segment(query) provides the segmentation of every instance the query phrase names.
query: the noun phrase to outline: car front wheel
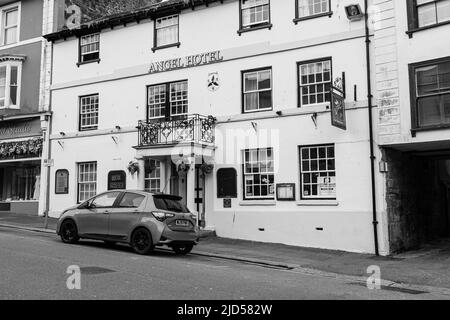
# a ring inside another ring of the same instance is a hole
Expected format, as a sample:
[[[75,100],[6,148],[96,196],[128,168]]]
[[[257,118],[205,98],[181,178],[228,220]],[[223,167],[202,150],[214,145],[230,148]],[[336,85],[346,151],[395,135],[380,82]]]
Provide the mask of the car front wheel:
[[[192,251],[193,247],[193,245],[191,244],[177,244],[179,245],[174,245],[172,248],[175,253],[179,255],[186,255]]]
[[[146,255],[153,251],[154,248],[151,235],[149,231],[147,229],[141,228],[135,231],[132,236],[131,241],[131,245],[135,252],[142,255]]]
[[[77,228],[75,222],[71,220],[65,220],[61,226],[60,235],[61,238],[64,243],[74,244],[78,242],[80,238],[79,239]]]

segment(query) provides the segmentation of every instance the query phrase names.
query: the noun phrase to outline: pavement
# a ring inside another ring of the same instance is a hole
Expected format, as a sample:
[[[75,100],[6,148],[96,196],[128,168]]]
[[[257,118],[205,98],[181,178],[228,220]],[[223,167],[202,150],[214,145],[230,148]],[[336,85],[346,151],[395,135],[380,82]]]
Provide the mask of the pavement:
[[[362,283],[367,280],[369,267],[374,266],[379,267],[381,273],[382,285],[392,287],[431,292],[450,293],[450,239],[444,239],[430,243],[418,250],[387,257],[328,250],[306,248],[275,244],[220,238],[205,232],[199,244],[193,251],[192,255],[222,259],[288,270],[295,270],[304,274],[314,274],[326,277],[347,279]],[[49,217],[47,229],[43,227],[45,219],[41,217],[0,213],[0,226],[54,234],[57,220]]]

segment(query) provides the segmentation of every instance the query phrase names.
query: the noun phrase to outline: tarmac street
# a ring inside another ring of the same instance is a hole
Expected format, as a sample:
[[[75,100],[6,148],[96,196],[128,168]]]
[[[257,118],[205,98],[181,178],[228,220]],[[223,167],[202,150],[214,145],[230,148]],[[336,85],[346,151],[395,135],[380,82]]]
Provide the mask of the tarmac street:
[[[83,241],[76,245],[63,244],[55,234],[39,233],[16,229],[0,227],[0,299],[136,299],[140,300],[155,299],[169,299],[195,300],[206,299],[245,300],[349,299],[450,299],[450,295],[443,293],[396,289],[384,287],[380,290],[371,290],[362,282],[357,283],[350,278],[328,276],[315,273],[309,274],[300,269],[288,269],[198,255],[176,256],[170,251],[158,250],[148,256],[139,256],[132,252],[131,248],[121,245],[110,248],[101,242]]]

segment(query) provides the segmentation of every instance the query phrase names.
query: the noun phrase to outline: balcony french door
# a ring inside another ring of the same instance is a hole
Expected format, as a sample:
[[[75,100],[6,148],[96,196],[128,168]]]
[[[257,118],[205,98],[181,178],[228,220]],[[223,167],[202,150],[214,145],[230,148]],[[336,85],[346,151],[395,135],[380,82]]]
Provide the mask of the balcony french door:
[[[182,118],[188,114],[188,81],[180,81],[178,82],[172,82],[149,86],[148,89],[147,118],[148,121],[174,120]]]

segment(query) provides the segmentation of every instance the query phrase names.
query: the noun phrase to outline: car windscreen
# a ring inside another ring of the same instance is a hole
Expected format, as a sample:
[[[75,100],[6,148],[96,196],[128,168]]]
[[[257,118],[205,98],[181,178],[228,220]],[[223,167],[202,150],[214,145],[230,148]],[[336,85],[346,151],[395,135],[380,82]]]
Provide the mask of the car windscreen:
[[[170,211],[180,213],[189,213],[188,209],[181,201],[162,197],[154,197],[154,203],[157,209],[162,210]]]

